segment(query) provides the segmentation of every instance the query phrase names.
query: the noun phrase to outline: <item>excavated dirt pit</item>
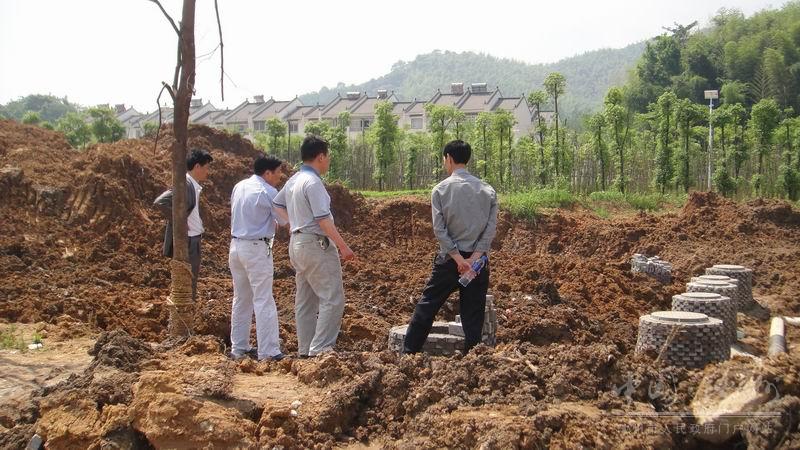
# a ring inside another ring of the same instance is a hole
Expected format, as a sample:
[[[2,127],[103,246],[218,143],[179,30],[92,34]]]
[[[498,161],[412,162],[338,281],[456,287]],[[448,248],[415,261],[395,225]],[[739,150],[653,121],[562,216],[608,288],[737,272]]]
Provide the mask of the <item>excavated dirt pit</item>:
[[[223,353],[228,338],[231,286],[227,263],[230,189],[248,174],[256,150],[248,142],[205,127],[191,128],[190,144],[209,148],[215,160],[200,203],[206,229],[195,328],[197,336],[186,342],[165,342],[169,271],[159,252],[164,222],[148,205],[169,184],[169,130],[155,149],[152,140],[130,140],[73,151],[58,133],[0,120],[0,318],[8,322],[48,324],[64,336],[45,338],[45,348],[76,363],[62,379],[48,375],[13,385],[11,364],[0,368],[3,385],[27,386],[15,395],[28,395],[27,407],[1,407],[0,447],[19,447],[37,431],[51,448],[241,447],[328,448],[336,446],[532,448],[616,447],[709,448],[691,429],[695,419],[685,414],[703,377],[722,377],[729,365],[739,365],[777,386],[781,396],[762,406],[783,412],[768,428],[763,417],[718,446],[800,447],[800,408],[796,330],[789,328],[790,355],[775,359],[740,358],[699,371],[659,367],[649,355],[633,356],[639,315],[669,308],[672,295],[682,292],[684,283],[715,263],[735,263],[755,270],[754,295],[764,309],[738,315],[746,336],[739,344],[757,357],[765,356],[769,314],[800,315],[800,214],[784,202],[761,200],[739,205],[712,194],[693,194],[684,208],[660,215],[639,214],[605,221],[583,210],[558,210],[526,223],[501,212],[492,258],[492,285],[498,316],[498,348],[480,347],[466,357],[397,356],[385,350],[388,330],[407,321],[429,272],[436,244],[432,237],[429,203],[414,197],[369,201],[338,186],[330,186],[335,218],[360,260],[345,267],[346,311],[336,355],[278,363],[230,362]],[[286,252],[286,233],[281,233],[275,248],[275,294],[285,352],[294,351],[293,274]],[[673,284],[663,285],[645,275],[630,273],[629,257],[636,252],[660,256],[673,264]],[[451,321],[458,312],[457,301],[448,303],[438,319]],[[91,351],[72,358],[54,342],[74,342],[66,347]],[[80,340],[105,331],[93,346]],[[70,336],[77,323],[86,328],[86,334]],[[43,352],[14,356],[18,358],[45,358]],[[652,385],[670,388],[653,393]]]

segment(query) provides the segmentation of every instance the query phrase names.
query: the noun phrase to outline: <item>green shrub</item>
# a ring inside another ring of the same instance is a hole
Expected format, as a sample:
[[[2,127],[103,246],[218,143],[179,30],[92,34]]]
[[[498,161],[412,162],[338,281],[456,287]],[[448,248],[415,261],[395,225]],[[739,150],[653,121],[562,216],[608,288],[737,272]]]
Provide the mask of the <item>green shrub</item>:
[[[654,211],[659,209],[660,202],[664,197],[658,194],[628,194],[625,199],[629,205],[635,209],[640,210]]]
[[[26,350],[27,346],[20,333],[18,333],[15,326],[12,325],[0,330],[0,349],[14,349],[22,351]]]
[[[388,198],[404,196],[421,196],[430,197],[430,189],[416,189],[414,190],[383,191],[370,191],[368,190],[356,191],[361,194],[366,198]]]
[[[560,189],[540,189],[531,191],[518,193],[500,195],[500,203],[502,207],[510,212],[513,216],[523,218],[534,218],[540,208],[563,208],[572,207],[577,201],[575,197],[569,191]]]
[[[621,203],[625,201],[625,195],[617,191],[597,191],[589,194],[589,199],[594,202],[616,202]]]
[[[598,207],[594,209],[594,213],[600,218],[605,219],[609,219],[611,215],[608,210],[602,207]]]

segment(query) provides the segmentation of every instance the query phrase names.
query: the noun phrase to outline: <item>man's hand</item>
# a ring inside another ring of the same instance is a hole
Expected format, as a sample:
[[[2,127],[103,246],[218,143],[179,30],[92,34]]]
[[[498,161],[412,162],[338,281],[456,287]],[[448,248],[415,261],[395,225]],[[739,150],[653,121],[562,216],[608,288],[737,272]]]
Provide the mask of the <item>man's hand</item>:
[[[340,247],[340,256],[342,260],[346,262],[355,260],[356,256],[352,250],[345,244],[344,246]]]
[[[318,220],[320,226],[325,235],[335,243],[340,252],[340,258],[345,262],[354,260],[356,257],[354,253],[345,242],[338,231],[330,217],[326,217],[326,218]]]
[[[475,251],[477,252],[473,252],[467,260],[467,262],[470,266],[471,267],[480,257],[484,255],[484,253],[483,252],[479,252]]]
[[[456,252],[455,254],[451,254],[451,256],[456,263],[459,274],[463,274],[471,269],[471,264],[464,259],[460,254]]]

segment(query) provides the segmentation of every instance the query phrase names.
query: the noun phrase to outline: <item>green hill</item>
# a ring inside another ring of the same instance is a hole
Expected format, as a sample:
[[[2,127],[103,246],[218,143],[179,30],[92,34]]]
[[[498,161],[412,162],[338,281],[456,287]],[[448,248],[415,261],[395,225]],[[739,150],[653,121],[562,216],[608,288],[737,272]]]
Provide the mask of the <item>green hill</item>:
[[[35,112],[39,114],[42,120],[53,123],[66,113],[71,112],[76,112],[78,109],[75,104],[70,103],[66,97],[60,98],[50,95],[33,94],[16,100],[11,101],[5,105],[0,105],[0,118],[8,118],[20,121],[27,112]]]
[[[564,116],[571,120],[596,109],[601,105],[604,94],[610,86],[623,84],[644,50],[644,41],[619,49],[604,49],[592,51],[549,64],[533,64],[471,52],[436,51],[418,56],[412,61],[395,63],[388,74],[360,84],[346,85],[342,83],[333,88],[323,87],[320,91],[306,94],[300,97],[305,104],[326,103],[340,93],[351,91],[366,91],[372,94],[378,89],[394,90],[398,97],[405,100],[416,98],[428,100],[438,89],[445,91],[452,82],[476,83],[485,81],[490,87],[499,86],[504,95],[515,96],[542,88],[542,82],[549,73],[557,71],[563,74],[567,80],[566,94],[560,103]]]

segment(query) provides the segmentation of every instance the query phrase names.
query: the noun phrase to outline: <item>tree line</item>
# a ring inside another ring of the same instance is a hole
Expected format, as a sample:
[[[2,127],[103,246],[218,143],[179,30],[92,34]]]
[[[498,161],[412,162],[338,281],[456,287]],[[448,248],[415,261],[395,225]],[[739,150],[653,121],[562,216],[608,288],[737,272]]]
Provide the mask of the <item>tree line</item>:
[[[727,196],[779,196],[797,200],[800,192],[800,45],[800,3],[792,1],[779,10],[765,10],[747,18],[736,10],[720,10],[708,30],[695,30],[696,24],[676,25],[646,44],[644,53],[625,84],[607,90],[601,109],[570,123],[561,115],[561,101],[570,88],[567,78],[554,71],[526,98],[534,111],[552,109],[552,116],[534,115],[530,134],[514,138],[515,117],[505,110],[468,117],[452,106],[427,105],[427,129],[423,132],[400,129],[388,103],[377,107],[374,123],[359,138],[349,139],[345,130],[350,117],[341,117],[333,124],[316,124],[306,131],[321,134],[331,140],[335,164],[330,176],[362,189],[425,188],[441,179],[440,150],[449,139],[460,138],[471,142],[474,154],[469,168],[503,191],[517,191],[540,187],[554,187],[582,193],[610,190],[622,192],[678,192],[711,187]],[[710,112],[704,90],[719,90],[720,97]]]
[[[62,132],[67,140],[73,148],[84,148],[89,144],[98,142],[103,143],[116,142],[126,136],[126,130],[111,108],[105,107],[96,107],[81,111],[70,111],[65,113],[53,122],[45,121],[37,111],[28,111],[24,113],[20,121],[25,124],[38,126],[48,129]],[[158,126],[153,124],[149,132],[153,133]]]

